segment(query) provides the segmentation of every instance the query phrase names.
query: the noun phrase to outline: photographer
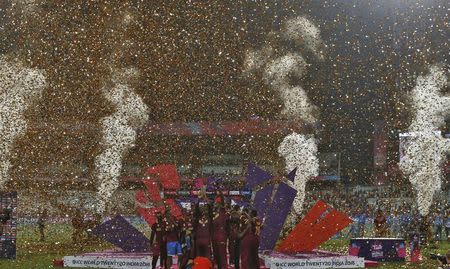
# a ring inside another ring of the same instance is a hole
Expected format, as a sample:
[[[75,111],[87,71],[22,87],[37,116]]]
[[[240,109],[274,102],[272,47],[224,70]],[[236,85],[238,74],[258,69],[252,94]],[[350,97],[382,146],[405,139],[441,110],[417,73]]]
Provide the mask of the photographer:
[[[438,269],[446,269],[450,268],[450,251],[448,251],[445,256],[442,255],[432,254],[430,258],[438,261],[439,266]]]

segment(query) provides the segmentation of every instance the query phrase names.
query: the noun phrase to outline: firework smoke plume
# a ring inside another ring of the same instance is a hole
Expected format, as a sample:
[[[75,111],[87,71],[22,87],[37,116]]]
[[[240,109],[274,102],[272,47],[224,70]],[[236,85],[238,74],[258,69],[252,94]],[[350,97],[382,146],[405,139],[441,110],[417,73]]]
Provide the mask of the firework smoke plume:
[[[16,62],[11,62],[0,56],[0,189],[4,186],[5,182],[9,180],[9,170],[11,165],[10,160],[10,153],[13,147],[15,139],[19,136],[24,134],[27,128],[27,122],[24,116],[24,112],[37,99],[41,96],[42,92],[46,85],[46,79],[43,72],[39,70],[27,68]]]
[[[284,106],[280,114],[287,118],[297,118],[312,124],[317,121],[314,115],[315,107],[311,102],[302,86],[297,83],[293,82],[303,78],[309,66],[302,53],[309,52],[321,61],[324,57],[322,51],[323,43],[320,37],[320,29],[306,18],[301,16],[286,21],[279,35],[272,33],[271,37],[281,36],[282,40],[275,42],[269,42],[259,50],[252,50],[247,53],[244,65],[246,70],[250,72],[261,71],[264,80],[278,95],[282,99]],[[318,174],[317,144],[315,139],[310,135],[293,133],[285,137],[278,149],[279,154],[285,159],[285,167],[288,172],[295,168],[298,168],[294,182],[295,187],[298,193],[295,200],[292,213],[299,214],[302,209],[305,196],[305,187],[308,179]],[[293,48],[288,46],[280,47],[274,44],[284,43],[295,44]]]
[[[417,192],[417,204],[421,215],[427,215],[433,200],[434,193],[440,189],[443,176],[442,165],[445,159],[445,154],[450,151],[450,140],[444,138],[440,135],[439,128],[444,125],[446,116],[450,115],[450,97],[442,94],[441,91],[448,83],[448,79],[444,68],[437,65],[430,67],[430,72],[425,76],[419,76],[417,80],[415,88],[411,92],[412,105],[414,112],[414,117],[409,129],[410,136],[405,144],[405,156],[399,164],[404,173],[409,176],[410,181]]]
[[[148,114],[147,107],[140,97],[131,89],[127,82],[130,76],[136,75],[135,69],[127,69],[120,77],[118,72],[114,75],[112,87],[103,87],[103,96],[113,104],[115,111],[112,115],[103,118],[101,121],[103,132],[103,138],[102,142],[104,150],[95,160],[95,164],[98,177],[100,184],[98,190],[100,200],[98,208],[100,212],[104,210],[107,202],[119,185],[119,178],[122,168],[122,161],[123,157],[134,144],[136,137],[136,130],[145,124],[148,119]]]

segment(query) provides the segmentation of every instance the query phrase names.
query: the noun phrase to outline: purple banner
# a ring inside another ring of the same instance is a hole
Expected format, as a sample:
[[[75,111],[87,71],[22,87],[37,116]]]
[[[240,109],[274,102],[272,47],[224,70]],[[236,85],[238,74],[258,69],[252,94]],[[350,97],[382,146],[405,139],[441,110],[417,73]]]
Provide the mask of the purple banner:
[[[252,163],[249,163],[247,167],[247,172],[246,179],[248,186],[252,189],[257,186],[271,179],[273,176],[256,165]]]
[[[101,224],[93,229],[92,233],[102,238],[126,252],[145,252],[150,251],[150,241],[139,231],[133,226],[124,218],[119,215],[114,218]]]
[[[287,176],[288,179],[292,182],[294,182],[297,170],[297,168],[296,168],[292,170]]]
[[[283,227],[285,221],[291,209],[292,204],[296,196],[297,191],[288,185],[284,183],[280,183],[277,188],[275,196],[272,203],[268,208],[266,212],[266,216],[261,233],[260,250],[272,250],[275,246]]]
[[[267,209],[271,203],[271,199],[274,188],[273,184],[268,186],[256,192],[256,194],[253,203],[253,208],[257,211],[259,219],[264,219]]]

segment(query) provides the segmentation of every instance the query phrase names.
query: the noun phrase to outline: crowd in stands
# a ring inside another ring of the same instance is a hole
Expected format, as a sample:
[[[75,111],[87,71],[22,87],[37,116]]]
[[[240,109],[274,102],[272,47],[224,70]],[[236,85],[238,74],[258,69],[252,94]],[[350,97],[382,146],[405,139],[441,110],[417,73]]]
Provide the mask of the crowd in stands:
[[[408,238],[409,234],[418,230],[422,219],[417,209],[415,192],[410,184],[391,184],[380,186],[347,185],[338,182],[318,183],[307,183],[306,196],[303,208],[305,212],[309,209],[320,199],[337,209],[348,214],[354,221],[348,230],[347,236],[355,237],[374,236],[373,223],[377,210],[381,210],[386,218],[388,228],[387,236]],[[427,221],[430,225],[430,238],[437,240],[444,240],[448,237],[450,230],[450,215],[449,186],[444,184],[443,190],[435,195],[433,204],[430,210]],[[113,208],[113,214],[120,214],[128,216],[136,215],[134,204],[134,191],[120,191],[115,194],[114,199],[118,203]],[[245,190],[245,179],[238,175],[221,175],[220,188],[224,190]],[[188,191],[194,188],[193,182],[187,179],[183,179],[181,189]],[[68,221],[64,215],[57,217],[49,211],[48,220],[53,218],[62,222]]]
[[[429,214],[427,218],[422,217],[417,209],[415,194],[411,186],[397,185],[362,187],[361,186],[351,187],[347,187],[337,184],[333,186],[316,188],[313,186],[308,189],[304,206],[305,211],[310,208],[320,198],[335,208],[350,215],[354,221],[348,232],[348,236],[355,237],[374,236],[373,223],[379,209],[386,219],[386,236],[408,238],[411,233],[420,232],[422,222],[429,223],[428,227],[422,228],[427,230],[429,240],[443,240],[448,238],[450,230],[450,208],[448,190],[444,190],[436,194]],[[371,230],[371,234],[367,233]]]

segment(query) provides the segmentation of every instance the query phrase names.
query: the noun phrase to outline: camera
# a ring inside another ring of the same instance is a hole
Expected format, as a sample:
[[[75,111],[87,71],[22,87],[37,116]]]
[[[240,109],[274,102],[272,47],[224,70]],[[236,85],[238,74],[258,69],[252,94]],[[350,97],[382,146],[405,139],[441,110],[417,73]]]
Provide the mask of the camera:
[[[438,260],[439,261],[443,264],[446,264],[447,263],[446,258],[444,255],[436,254],[430,254],[430,259],[434,260]]]

